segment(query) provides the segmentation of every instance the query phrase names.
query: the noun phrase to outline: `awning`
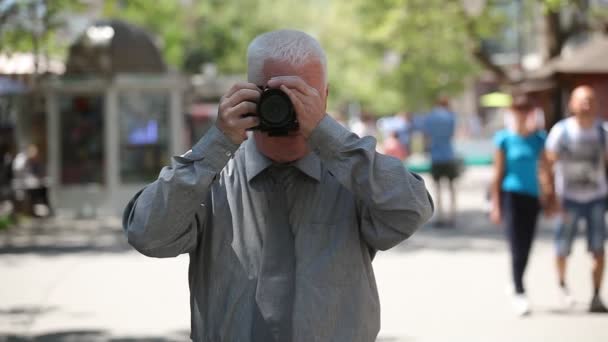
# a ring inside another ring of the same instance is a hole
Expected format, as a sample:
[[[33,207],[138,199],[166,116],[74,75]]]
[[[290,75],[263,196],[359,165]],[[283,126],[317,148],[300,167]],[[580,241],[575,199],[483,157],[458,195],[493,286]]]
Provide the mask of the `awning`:
[[[10,54],[0,54],[0,74],[9,75],[14,75],[33,74],[35,71],[35,66],[36,62],[33,53],[12,53]],[[46,73],[63,74],[65,67],[63,63],[57,60],[48,58],[42,55],[38,56],[38,73],[42,74]]]
[[[588,37],[581,43],[577,43],[580,39],[572,39],[564,48],[560,56],[548,61],[541,67],[528,73],[527,79],[548,79],[556,74],[608,74],[608,62],[605,60],[608,55],[608,36],[597,33]]]
[[[558,73],[571,74],[608,74],[608,63],[606,59],[608,55],[608,36],[601,34],[593,34],[583,43],[568,49],[564,49],[561,56],[556,63],[555,69]]]
[[[218,104],[202,103],[198,103],[190,106],[188,111],[191,116],[196,119],[213,119],[217,116],[218,110]]]
[[[505,93],[499,92],[493,92],[480,97],[480,102],[481,106],[486,107],[507,107],[511,105],[512,99],[510,95]]]
[[[4,95],[17,94],[23,93],[27,91],[27,87],[22,83],[18,81],[10,79],[11,78],[0,76],[0,95]]]

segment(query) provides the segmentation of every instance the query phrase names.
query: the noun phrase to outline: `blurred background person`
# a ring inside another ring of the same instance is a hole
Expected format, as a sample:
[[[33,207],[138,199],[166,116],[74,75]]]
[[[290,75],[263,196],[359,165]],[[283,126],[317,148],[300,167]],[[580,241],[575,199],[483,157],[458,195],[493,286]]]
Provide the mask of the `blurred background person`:
[[[399,139],[399,135],[397,131],[391,131],[388,135],[383,142],[383,148],[384,154],[391,156],[403,161],[407,158],[408,152],[406,148]]]
[[[541,187],[539,179],[539,162],[545,159],[544,147],[546,136],[545,132],[528,126],[529,117],[534,114],[534,107],[528,96],[521,94],[515,94],[510,109],[513,120],[513,125],[496,133],[494,139],[496,147],[494,163],[494,180],[492,190],[492,199],[491,220],[496,224],[503,224],[510,249],[512,278],[514,291],[512,301],[513,309],[516,314],[521,316],[526,315],[530,312],[530,306],[524,286],[523,279],[536,231],[537,220],[541,207],[539,198],[541,194]]]
[[[4,217],[9,218],[12,222],[14,219],[15,205],[14,201],[13,180],[13,170],[14,150],[8,140],[4,135],[0,137],[0,219]],[[0,222],[0,229],[2,225]]]
[[[436,106],[426,115],[420,119],[419,129],[424,133],[430,154],[431,160],[431,174],[435,184],[435,199],[437,218],[434,224],[438,227],[451,227],[455,224],[456,210],[456,195],[454,187],[454,181],[460,174],[459,163],[456,157],[453,144],[453,140],[456,126],[456,120],[455,113],[450,110],[449,105],[449,100],[445,97],[440,97],[437,101]],[[443,180],[447,180],[450,200],[450,209],[446,220],[441,193]]]
[[[544,111],[533,102],[531,103],[534,107],[531,114],[527,116],[526,121],[526,128],[530,131],[541,130],[545,130],[546,125],[545,120],[545,116]],[[514,114],[512,110],[507,110],[504,114],[504,122],[505,128],[515,130],[517,126],[517,119]]]
[[[571,250],[573,241],[576,236],[579,220],[586,220],[588,250],[593,257],[592,277],[593,281],[593,293],[589,308],[589,312],[604,313],[608,312],[599,295],[602,282],[604,266],[604,254],[606,198],[608,191],[605,172],[607,151],[606,133],[597,117],[595,105],[595,95],[593,89],[587,86],[582,86],[575,89],[572,93],[569,106],[572,115],[557,123],[551,130],[547,142],[549,160],[554,169],[555,189],[563,211],[559,218],[556,233],[556,264],[562,305],[566,308],[571,307],[574,302],[568,288],[566,278],[566,262]]]
[[[27,214],[37,217],[45,217],[51,214],[51,208],[48,197],[48,192],[45,163],[42,160],[37,146],[31,143],[25,151],[21,152],[16,156],[13,164],[14,178],[14,186],[23,211]]]
[[[412,119],[412,112],[404,111],[397,114],[396,117],[401,123],[400,128],[397,133],[398,133],[398,138],[407,151],[411,151],[411,146],[410,148],[411,143],[412,135],[415,130],[414,123]]]
[[[360,137],[369,136],[377,137],[378,131],[377,132],[376,121],[374,115],[366,111],[365,111],[360,114],[359,118],[355,119],[350,125],[351,131],[356,134]]]

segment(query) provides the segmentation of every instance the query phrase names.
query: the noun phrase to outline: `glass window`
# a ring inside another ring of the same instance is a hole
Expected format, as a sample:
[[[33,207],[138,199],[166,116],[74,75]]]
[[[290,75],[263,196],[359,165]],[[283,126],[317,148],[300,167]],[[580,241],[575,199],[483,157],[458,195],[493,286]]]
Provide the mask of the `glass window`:
[[[99,95],[64,95],[59,99],[60,111],[61,143],[61,184],[77,184],[104,183],[104,159],[105,155],[104,144],[103,97]]]
[[[120,134],[120,175],[123,183],[147,183],[157,178],[162,167],[168,163],[168,128],[169,94],[137,91],[126,91],[121,93],[118,100],[119,110]]]

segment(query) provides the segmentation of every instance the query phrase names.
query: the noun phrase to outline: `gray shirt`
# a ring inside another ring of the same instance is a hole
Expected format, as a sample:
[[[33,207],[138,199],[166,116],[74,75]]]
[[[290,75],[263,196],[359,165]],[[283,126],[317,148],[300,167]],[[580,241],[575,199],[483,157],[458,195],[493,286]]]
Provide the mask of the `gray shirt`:
[[[258,335],[260,322],[270,319],[264,310],[283,312],[288,308],[291,318],[289,333],[293,342],[335,341],[342,342],[373,342],[380,329],[380,312],[377,288],[371,263],[373,251],[389,249],[409,237],[432,216],[433,204],[421,178],[408,172],[399,160],[375,152],[375,138],[359,138],[327,115],[312,133],[308,142],[312,152],[291,165],[296,169],[286,182],[284,202],[280,210],[270,199],[275,183],[270,171],[272,162],[258,151],[252,138],[238,147],[214,126],[186,155],[173,158],[173,165],[162,170],[157,180],[138,193],[126,208],[123,223],[130,244],[144,255],[155,257],[173,257],[183,253],[190,254],[189,274],[192,340],[208,342],[232,342],[267,341]],[[289,302],[260,296],[260,286],[277,279],[264,279],[263,266],[271,267],[280,258],[268,257],[270,246],[292,263],[293,290]],[[277,245],[268,229],[280,216],[285,216],[292,241],[287,249],[283,243]]]

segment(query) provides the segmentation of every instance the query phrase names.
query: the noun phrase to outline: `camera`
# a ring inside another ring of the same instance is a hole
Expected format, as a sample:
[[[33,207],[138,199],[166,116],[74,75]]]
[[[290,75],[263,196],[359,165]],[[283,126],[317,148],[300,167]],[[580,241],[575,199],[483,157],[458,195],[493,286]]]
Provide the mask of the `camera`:
[[[291,131],[297,130],[299,127],[295,110],[293,105],[288,95],[279,89],[260,87],[263,91],[257,105],[257,114],[260,120],[260,124],[253,129],[267,132],[269,136],[285,136]]]

